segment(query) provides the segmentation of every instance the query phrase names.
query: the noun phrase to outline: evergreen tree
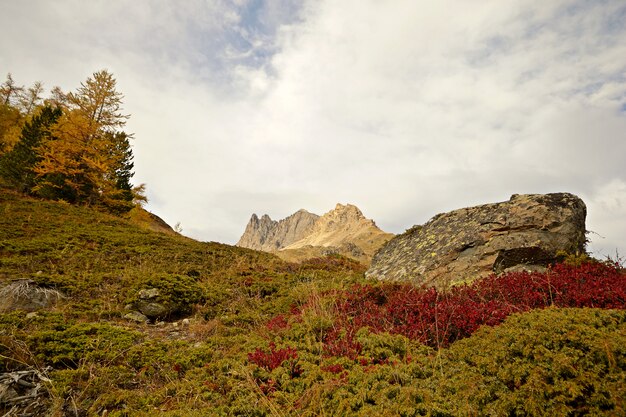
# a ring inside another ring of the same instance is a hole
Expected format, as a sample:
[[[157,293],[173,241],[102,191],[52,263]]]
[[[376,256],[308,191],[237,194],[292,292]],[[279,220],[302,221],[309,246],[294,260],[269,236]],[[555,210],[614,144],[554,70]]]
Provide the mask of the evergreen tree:
[[[112,168],[112,174],[116,181],[117,188],[124,191],[131,191],[132,189],[131,179],[134,174],[133,170],[134,166],[132,150],[131,149],[128,135],[124,132],[118,132],[112,135],[111,141],[113,145],[112,150],[116,162]],[[129,197],[132,201],[132,196]]]
[[[11,150],[0,157],[0,174],[7,183],[22,192],[32,192],[35,185],[36,175],[34,171],[35,165],[39,162],[40,158],[37,152],[40,145],[44,140],[49,140],[51,136],[51,128],[57,121],[62,113],[60,108],[53,108],[49,106],[45,106],[29,121],[27,121],[22,129],[19,140]]]
[[[13,79],[11,73],[8,72],[6,81],[0,86],[0,101],[5,105],[11,105],[18,100],[20,93],[24,90],[24,86],[18,86]]]
[[[103,195],[102,203],[114,212],[123,212],[131,209],[134,205],[133,201],[134,197],[133,187],[131,183],[134,165],[133,160],[133,156],[129,140],[129,135],[124,132],[107,133],[111,146],[109,149],[111,161],[110,168],[106,175],[110,179],[109,184],[114,185],[114,187],[110,192]]]
[[[133,193],[130,181],[132,176],[133,158],[129,142],[130,135],[126,134],[122,129],[128,117],[120,112],[123,95],[116,91],[116,81],[108,71],[95,72],[76,92],[63,95],[59,90],[55,94],[56,102],[61,103],[65,108],[62,116],[58,121],[54,130],[54,137],[44,143],[40,149],[42,158],[35,169],[40,179],[37,190],[40,194],[49,198],[62,198],[74,203],[103,205],[114,211],[125,211],[132,208]]]

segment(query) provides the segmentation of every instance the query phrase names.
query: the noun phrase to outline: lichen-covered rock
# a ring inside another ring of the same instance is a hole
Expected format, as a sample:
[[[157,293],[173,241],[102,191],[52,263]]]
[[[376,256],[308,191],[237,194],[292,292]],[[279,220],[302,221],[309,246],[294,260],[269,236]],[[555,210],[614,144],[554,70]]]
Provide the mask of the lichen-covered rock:
[[[509,201],[461,209],[435,216],[423,226],[416,226],[389,241],[374,257],[366,276],[380,280],[397,281],[408,281],[421,285],[444,288],[452,284],[477,279],[493,273],[500,273],[522,265],[531,270],[539,266],[545,266],[555,261],[558,251],[574,253],[584,251],[586,207],[581,199],[569,193],[552,193],[554,194],[513,195]]]
[[[137,294],[137,299],[125,307],[130,310],[134,311],[149,319],[163,318],[164,317],[169,316],[176,312],[176,303],[167,303],[163,301],[160,293],[157,288],[140,289]]]
[[[141,323],[145,323],[149,321],[149,318],[145,315],[138,311],[131,311],[123,316],[125,318],[131,321]]]
[[[193,310],[194,305],[204,300],[204,294],[203,289],[196,283],[198,273],[193,273],[194,276],[173,274],[156,274],[138,285],[138,287],[130,291],[128,303],[124,309],[138,312],[145,316],[152,321],[156,320],[173,319],[190,314]]]

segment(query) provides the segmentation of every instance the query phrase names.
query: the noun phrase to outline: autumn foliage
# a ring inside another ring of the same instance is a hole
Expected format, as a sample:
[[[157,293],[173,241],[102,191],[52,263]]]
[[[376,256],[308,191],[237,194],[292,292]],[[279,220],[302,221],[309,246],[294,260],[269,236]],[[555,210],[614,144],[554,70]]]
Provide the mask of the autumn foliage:
[[[469,337],[481,326],[494,326],[500,324],[511,314],[550,307],[587,307],[613,309],[626,309],[626,276],[617,266],[598,262],[590,262],[577,266],[558,264],[544,273],[531,273],[519,272],[490,277],[470,284],[454,287],[445,293],[433,288],[421,289],[408,284],[387,283],[378,285],[359,284],[334,295],[334,324],[326,332],[323,338],[324,352],[327,356],[345,357],[356,360],[362,352],[362,347],[356,336],[360,329],[367,328],[370,332],[401,335],[434,348],[445,347],[458,340]],[[281,323],[285,320],[281,315]]]
[[[285,366],[289,369],[289,373],[292,378],[301,375],[302,371],[301,367],[297,364],[298,355],[296,349],[292,347],[277,349],[274,342],[270,342],[268,350],[265,350],[258,348],[253,352],[248,354],[248,361],[270,372],[280,366]]]
[[[129,116],[121,112],[123,95],[116,90],[116,81],[111,73],[105,70],[93,73],[75,92],[65,93],[58,88],[53,89],[51,97],[44,100],[41,96],[43,88],[40,82],[27,90],[16,85],[10,75],[0,89],[0,175],[4,183],[21,192],[55,200],[62,200],[75,204],[101,206],[113,212],[124,212],[132,208],[134,199],[139,196],[130,183],[133,173],[133,157],[129,140],[133,136],[122,131]]]

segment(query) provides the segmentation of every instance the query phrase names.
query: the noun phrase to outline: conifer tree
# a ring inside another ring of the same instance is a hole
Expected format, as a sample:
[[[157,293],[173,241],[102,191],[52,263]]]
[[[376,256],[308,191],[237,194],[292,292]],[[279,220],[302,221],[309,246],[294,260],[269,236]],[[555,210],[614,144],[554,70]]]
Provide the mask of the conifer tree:
[[[20,137],[21,131],[26,120],[35,113],[42,103],[43,86],[41,82],[35,82],[32,87],[26,89],[22,86],[18,86],[9,73],[5,82],[0,87],[0,155],[9,151],[18,141]]]
[[[5,105],[11,105],[19,98],[19,94],[23,91],[24,87],[22,86],[18,86],[13,79],[11,73],[8,73],[6,81],[0,86],[0,101]]]
[[[45,106],[29,121],[27,121],[22,129],[19,140],[11,150],[0,157],[0,174],[7,183],[22,192],[30,193],[35,185],[36,175],[34,171],[35,165],[39,162],[40,158],[37,152],[38,148],[43,141],[50,139],[51,129],[61,115],[61,109]]]
[[[64,95],[56,90],[55,101],[64,106],[64,110],[55,127],[51,139],[42,144],[40,148],[41,159],[34,170],[40,179],[36,189],[41,195],[50,198],[61,198],[73,203],[94,204],[104,205],[114,211],[126,211],[132,207],[132,188],[130,181],[132,174],[132,153],[129,142],[130,135],[122,131],[128,116],[121,113],[123,95],[116,91],[116,82],[111,73],[104,70],[95,73],[74,92]]]

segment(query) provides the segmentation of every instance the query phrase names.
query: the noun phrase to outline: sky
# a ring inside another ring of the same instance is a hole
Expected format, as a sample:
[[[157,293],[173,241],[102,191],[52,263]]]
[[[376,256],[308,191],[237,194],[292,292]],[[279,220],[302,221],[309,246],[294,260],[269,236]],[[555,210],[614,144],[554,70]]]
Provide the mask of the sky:
[[[20,85],[41,81],[48,90],[55,86],[71,92],[96,71],[106,69],[112,72],[124,97],[124,111],[131,116],[124,130],[134,133],[135,183],[147,183],[148,209],[195,239],[235,244],[253,212],[281,219],[302,208],[321,215],[341,203],[353,203],[385,231],[399,233],[440,213],[467,206],[508,200],[512,194],[570,192],[585,200],[591,252],[598,257],[626,255],[626,3],[622,0],[441,0],[312,0],[89,0],[0,0],[0,76],[10,72]]]

